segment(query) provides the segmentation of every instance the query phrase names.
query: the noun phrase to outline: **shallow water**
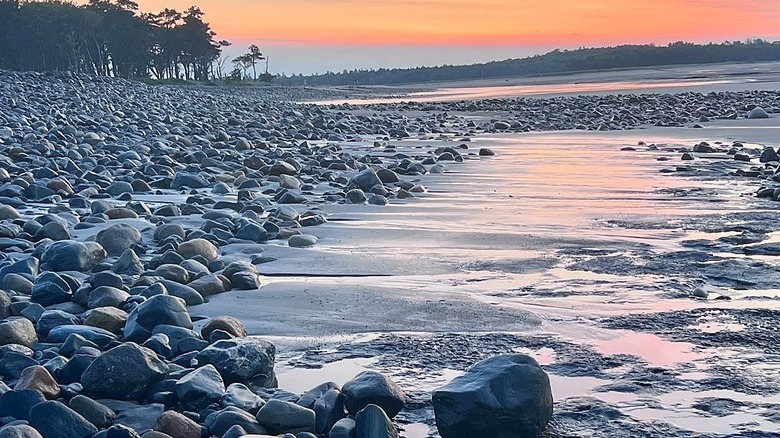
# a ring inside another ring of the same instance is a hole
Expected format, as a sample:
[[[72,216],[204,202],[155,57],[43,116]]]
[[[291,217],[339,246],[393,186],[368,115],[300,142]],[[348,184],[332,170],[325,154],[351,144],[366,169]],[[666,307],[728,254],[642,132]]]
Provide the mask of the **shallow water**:
[[[436,333],[461,333],[469,340],[483,332],[539,336],[587,348],[586,357],[622,358],[623,366],[596,372],[569,367],[567,355],[554,347],[507,349],[531,354],[550,372],[556,405],[591,396],[625,414],[624,422],[638,422],[653,431],[652,421],[692,433],[735,433],[741,430],[775,432],[780,427],[767,412],[780,406],[780,362],[747,343],[712,349],[697,342],[658,336],[650,326],[616,330],[601,325],[602,318],[697,309],[779,309],[780,288],[730,286],[699,275],[696,270],[719,259],[693,266],[683,242],[697,239],[712,242],[739,234],[726,229],[727,224],[751,222],[738,215],[777,211],[776,205],[751,198],[759,183],[751,179],[726,178],[713,174],[707,164],[721,161],[716,156],[697,159],[698,174],[662,174],[659,170],[679,166],[681,151],[703,140],[729,145],[741,131],[715,132],[687,129],[623,132],[560,132],[475,138],[465,153],[489,146],[497,156],[482,159],[473,156],[461,164],[446,164],[447,173],[418,178],[429,190],[414,200],[396,201],[388,207],[321,205],[331,222],[308,231],[321,238],[314,249],[295,250],[272,244],[264,251],[280,260],[260,267],[261,272],[280,274],[259,292],[231,292],[213,298],[203,313],[226,311],[243,319],[252,333],[266,335],[302,334],[292,340],[275,339],[282,349],[278,375],[283,388],[300,392],[329,379],[341,384],[364,369],[379,369],[392,375],[407,390],[425,394],[460,374],[463,368],[454,363],[426,372],[427,360],[412,362],[392,344],[380,352],[371,350],[372,341],[342,341],[337,337],[352,333],[416,332],[408,342],[419,342]],[[680,325],[680,332],[707,335],[756,331],[745,322],[718,316]],[[358,356],[336,354],[315,367],[299,367],[299,356],[314,344],[320,351],[351,344]],[[420,155],[439,147],[462,144],[454,137],[448,142],[424,138],[394,142],[397,152]],[[704,416],[691,403],[718,394],[741,406],[726,414]],[[406,438],[430,436],[430,412],[402,414]],[[695,300],[688,295],[696,285],[706,287],[712,301]],[[765,392],[765,405],[754,406],[753,387]],[[357,155],[371,149],[370,143],[344,146]],[[744,256],[739,257],[780,266],[774,257]],[[748,373],[731,386],[723,387],[730,373]],[[596,418],[582,428],[595,427],[597,436],[605,436],[597,425],[606,420]],[[661,375],[670,376],[646,389],[643,385]],[[639,140],[658,145],[657,152],[638,145]],[[254,318],[250,309],[269,309]],[[757,355],[753,361],[740,361],[745,354]],[[731,297],[730,301],[713,301],[722,294]],[[728,167],[750,166],[726,161]],[[300,304],[282,308],[289,299]],[[493,348],[490,344],[476,344],[478,348]]]

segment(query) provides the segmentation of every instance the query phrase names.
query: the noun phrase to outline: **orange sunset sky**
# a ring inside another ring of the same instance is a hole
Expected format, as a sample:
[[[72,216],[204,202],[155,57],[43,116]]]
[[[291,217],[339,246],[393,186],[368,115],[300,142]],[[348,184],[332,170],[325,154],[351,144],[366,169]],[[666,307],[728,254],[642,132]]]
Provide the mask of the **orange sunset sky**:
[[[205,18],[221,38],[227,39],[242,47],[255,42],[274,60],[275,71],[308,72],[360,67],[428,65],[446,63],[465,63],[524,56],[557,48],[571,48],[636,43],[664,44],[680,40],[699,42],[719,42],[752,38],[780,39],[780,0],[410,0],[137,0],[142,11],[158,11],[166,7],[182,10],[196,3],[206,14]],[[403,53],[400,47],[406,47],[408,58],[394,59]],[[471,59],[473,53],[482,53],[482,59]],[[317,65],[328,60],[333,66]],[[309,65],[301,57],[311,57]]]

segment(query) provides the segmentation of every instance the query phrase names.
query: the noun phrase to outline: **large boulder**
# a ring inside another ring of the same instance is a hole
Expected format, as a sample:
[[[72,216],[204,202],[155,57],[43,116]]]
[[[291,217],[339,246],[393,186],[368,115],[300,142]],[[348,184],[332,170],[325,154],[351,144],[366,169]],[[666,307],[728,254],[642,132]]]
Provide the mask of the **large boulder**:
[[[82,375],[82,384],[86,393],[97,398],[119,399],[124,400],[138,399],[144,396],[149,386],[161,380],[169,371],[169,366],[164,362],[151,350],[133,343],[125,343],[105,352],[92,362]]]
[[[44,438],[90,438],[97,432],[97,428],[77,413],[63,404],[57,401],[47,401],[34,406],[30,411],[30,425],[36,429]]]
[[[263,387],[274,387],[276,382],[274,371],[275,347],[272,343],[258,338],[238,338],[227,340],[221,340],[200,351],[196,356],[197,363],[201,366],[211,363],[218,370],[227,384],[238,383],[252,384]]]
[[[108,255],[114,256],[118,256],[134,245],[140,243],[142,239],[140,232],[135,228],[128,224],[120,223],[107,228],[99,232],[95,238],[96,242],[102,246],[106,251]]]
[[[524,354],[513,354],[497,356],[477,363],[464,374],[433,393],[432,399],[437,427],[442,438],[467,438],[477,436],[487,436],[499,438],[523,438],[540,436],[553,414],[553,399],[548,376],[534,359]]]
[[[46,249],[41,259],[41,270],[56,271],[74,271],[85,272],[90,270],[107,257],[106,251],[99,243],[93,242],[61,241],[53,244]]]
[[[350,414],[354,415],[370,404],[374,404],[378,406],[391,418],[395,417],[404,407],[406,398],[404,392],[391,380],[387,377],[375,371],[364,371],[343,386],[342,391],[344,396],[345,406],[347,410]]]
[[[141,343],[147,340],[151,335],[155,327],[159,325],[169,325],[191,329],[193,325],[186,307],[185,301],[180,298],[168,295],[155,295],[145,301],[132,310],[128,317],[124,330],[124,334],[125,340]]]

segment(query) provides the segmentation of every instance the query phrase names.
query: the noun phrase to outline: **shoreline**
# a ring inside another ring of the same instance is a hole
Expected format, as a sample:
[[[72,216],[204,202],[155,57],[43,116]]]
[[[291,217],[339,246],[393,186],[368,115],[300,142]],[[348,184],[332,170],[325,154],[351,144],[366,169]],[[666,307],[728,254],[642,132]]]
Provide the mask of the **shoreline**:
[[[0,72],[0,82],[12,97],[28,91],[23,104],[0,95],[0,136],[3,221],[2,266],[8,316],[0,326],[7,352],[0,359],[30,365],[45,383],[49,405],[70,416],[65,403],[82,394],[96,398],[121,415],[136,408],[156,410],[121,423],[140,431],[154,428],[163,411],[189,413],[189,421],[218,435],[215,417],[246,411],[245,425],[260,433],[271,429],[256,409],[224,400],[226,393],[294,404],[300,395],[273,388],[276,377],[321,383],[341,364],[353,372],[375,368],[399,383],[410,402],[395,420],[408,438],[434,435],[430,392],[481,359],[507,352],[531,353],[551,376],[557,396],[551,432],[588,431],[597,434],[652,436],[661,412],[670,408],[679,418],[663,424],[665,433],[705,434],[691,422],[698,417],[674,406],[676,400],[723,390],[761,432],[779,429],[771,417],[780,369],[738,363],[745,352],[771,364],[776,353],[771,344],[780,274],[774,262],[778,204],[754,197],[775,164],[759,165],[758,158],[779,145],[776,90],[727,94],[727,100],[687,93],[685,105],[654,94],[628,103],[617,97],[549,100],[547,112],[515,108],[510,100],[333,108],[291,104],[264,93],[241,95],[228,91],[143,86],[129,82],[61,76],[42,83],[43,76]],[[105,386],[105,373],[66,371],[78,350],[88,366],[138,367],[109,375],[122,383]],[[236,347],[254,355],[252,376],[233,373]],[[180,389],[196,378],[214,390],[202,399],[191,399]],[[628,118],[589,110],[622,103],[634,107]],[[8,373],[9,395],[33,383]],[[754,103],[768,107],[768,119],[746,119]],[[275,362],[276,347],[246,334],[271,335],[280,348]],[[600,407],[574,420],[584,403]],[[575,126],[576,113],[587,130],[559,130]],[[144,362],[160,368],[144,378]],[[769,395],[764,405],[744,395]],[[652,356],[641,345],[670,355]],[[620,414],[604,425],[607,410]],[[644,418],[629,414],[644,405]],[[659,122],[676,128],[648,127]]]

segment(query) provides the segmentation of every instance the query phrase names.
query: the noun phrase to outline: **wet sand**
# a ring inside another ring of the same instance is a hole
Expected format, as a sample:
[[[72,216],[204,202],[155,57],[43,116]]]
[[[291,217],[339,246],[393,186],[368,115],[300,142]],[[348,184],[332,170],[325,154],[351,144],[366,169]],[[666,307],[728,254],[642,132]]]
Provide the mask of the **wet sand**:
[[[348,94],[359,94],[359,97],[347,97],[329,98],[315,102],[322,104],[396,103],[405,101],[426,102],[439,102],[475,99],[529,97],[547,98],[585,94],[601,96],[615,94],[642,93],[719,92],[724,91],[767,90],[780,88],[780,62],[741,64],[737,63],[681,66],[669,66],[543,76],[411,84],[392,86],[374,86],[334,87]]]

